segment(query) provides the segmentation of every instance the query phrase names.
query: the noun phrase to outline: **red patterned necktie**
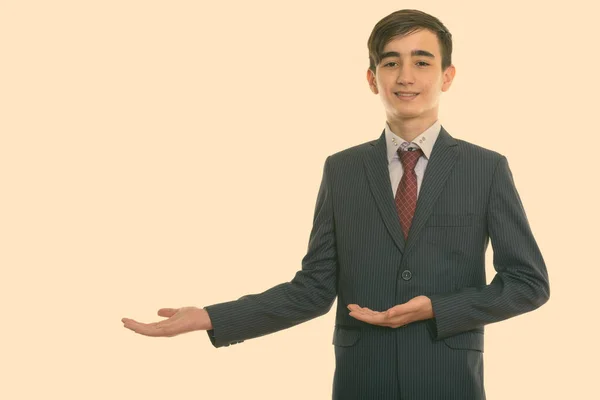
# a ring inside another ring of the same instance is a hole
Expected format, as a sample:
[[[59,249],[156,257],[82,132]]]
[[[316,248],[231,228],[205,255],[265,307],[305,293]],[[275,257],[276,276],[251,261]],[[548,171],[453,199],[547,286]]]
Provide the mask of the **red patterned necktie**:
[[[401,225],[406,240],[407,238],[416,207],[417,199],[417,178],[414,169],[418,160],[423,153],[421,149],[417,149],[413,151],[406,151],[399,149],[398,152],[403,168],[403,174],[397,189],[395,197],[395,202]]]

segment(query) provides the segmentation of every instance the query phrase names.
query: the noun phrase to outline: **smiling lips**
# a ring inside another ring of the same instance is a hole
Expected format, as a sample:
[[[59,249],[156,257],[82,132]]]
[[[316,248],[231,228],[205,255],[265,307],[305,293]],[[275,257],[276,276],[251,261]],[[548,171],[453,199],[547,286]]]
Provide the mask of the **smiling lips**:
[[[412,92],[395,92],[395,94],[399,99],[406,100],[411,100],[417,97],[418,93]]]

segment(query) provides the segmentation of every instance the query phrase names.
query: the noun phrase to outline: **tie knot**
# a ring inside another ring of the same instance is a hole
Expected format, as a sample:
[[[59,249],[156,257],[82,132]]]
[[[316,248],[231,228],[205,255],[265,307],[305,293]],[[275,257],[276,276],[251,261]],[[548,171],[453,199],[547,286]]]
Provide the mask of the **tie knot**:
[[[414,170],[416,164],[421,155],[423,155],[423,152],[420,148],[413,151],[398,150],[399,157],[403,167],[406,170]]]

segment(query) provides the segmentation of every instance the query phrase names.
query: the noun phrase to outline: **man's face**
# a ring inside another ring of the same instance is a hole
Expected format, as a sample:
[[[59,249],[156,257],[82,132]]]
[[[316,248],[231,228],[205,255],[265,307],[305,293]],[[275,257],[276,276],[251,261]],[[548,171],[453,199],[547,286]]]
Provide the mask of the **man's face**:
[[[367,76],[371,90],[376,94],[380,94],[386,113],[389,122],[400,122],[412,119],[418,119],[428,123],[433,123],[437,119],[439,95],[449,89],[455,73],[454,65],[449,66],[445,71],[441,70],[441,56],[438,39],[434,33],[426,29],[422,29],[406,36],[394,38],[386,44],[383,51],[384,55],[376,68],[376,75],[368,69]],[[401,92],[417,93],[417,96],[401,97]]]

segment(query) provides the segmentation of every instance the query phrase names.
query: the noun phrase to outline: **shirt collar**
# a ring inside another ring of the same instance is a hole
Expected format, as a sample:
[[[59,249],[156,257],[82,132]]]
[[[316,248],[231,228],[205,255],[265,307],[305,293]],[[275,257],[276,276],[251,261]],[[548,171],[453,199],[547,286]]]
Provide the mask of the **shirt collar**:
[[[387,121],[385,125],[385,137],[386,141],[388,162],[390,162],[395,158],[399,158],[397,151],[400,148],[406,149],[410,147],[421,148],[426,158],[429,159],[434,144],[441,130],[441,123],[437,119],[432,125],[419,135],[412,141],[408,142],[392,132]]]

